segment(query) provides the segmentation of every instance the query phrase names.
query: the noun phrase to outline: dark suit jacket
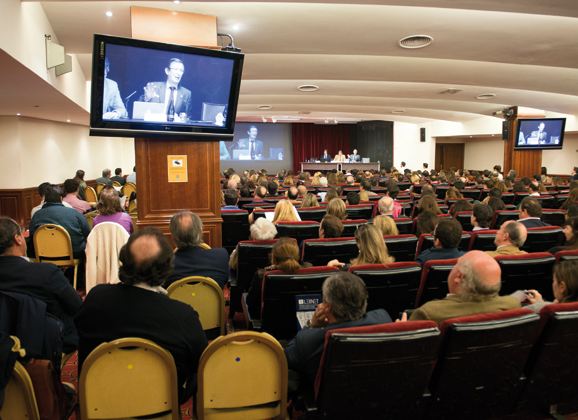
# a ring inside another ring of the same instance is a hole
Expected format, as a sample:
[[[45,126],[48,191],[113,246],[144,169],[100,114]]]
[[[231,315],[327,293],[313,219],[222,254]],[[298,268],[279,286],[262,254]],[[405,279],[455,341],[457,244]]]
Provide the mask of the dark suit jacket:
[[[243,138],[245,139],[240,139],[238,142],[238,149],[241,150],[250,150],[250,139],[248,138]],[[260,154],[263,155],[263,142],[259,141],[260,140],[255,139],[255,154],[258,155]]]
[[[78,346],[78,336],[72,319],[82,304],[82,298],[78,295],[60,269],[55,265],[48,263],[31,263],[20,257],[14,256],[0,256],[0,291],[22,293],[33,297],[46,303],[48,313],[61,320],[64,325],[64,352],[70,352],[76,350]]]
[[[288,363],[288,368],[298,372],[306,378],[313,384],[315,380],[320,363],[325,343],[325,336],[328,330],[375,325],[390,323],[393,322],[387,312],[383,309],[379,309],[365,313],[365,316],[355,321],[347,322],[337,322],[330,324],[325,328],[319,328],[303,329],[292,339],[284,350]]]
[[[178,114],[185,112],[189,117],[191,112],[191,91],[181,86],[179,86],[177,91],[175,107],[175,113]],[[158,88],[156,89],[159,96],[158,98],[153,98],[150,102],[165,103],[166,82],[153,82],[151,84]],[[144,102],[145,100],[145,95],[143,94],[139,99],[139,101]]]
[[[80,339],[78,356],[80,366],[93,349],[102,343],[125,337],[137,337],[150,340],[170,352],[175,361],[178,377],[179,404],[183,404],[193,394],[196,384],[196,374],[200,357],[207,345],[207,339],[200,323],[197,312],[190,305],[171,299],[165,295],[133,286],[121,284],[101,284],[91,289],[75,319]],[[186,380],[187,389],[182,388]]]
[[[423,265],[428,261],[433,260],[442,260],[458,258],[465,254],[463,251],[460,251],[456,248],[447,249],[443,248],[429,248],[418,255],[415,261]]]
[[[544,222],[539,219],[527,218],[529,219],[519,219],[518,222],[522,223],[526,228],[530,228],[548,226],[552,226],[549,224]]]
[[[351,162],[360,162],[361,160],[361,159],[360,155],[356,154],[358,155],[350,155],[349,160]]]
[[[223,248],[218,248],[206,250],[199,247],[194,248],[182,249],[177,250],[174,261],[175,269],[163,286],[166,289],[169,285],[178,280],[191,276],[200,276],[209,277],[218,283],[222,289],[228,280],[228,263],[229,259],[228,252]]]
[[[125,185],[126,183],[126,179],[124,177],[120,176],[114,176],[110,178],[112,180],[110,181],[115,181],[120,183],[121,185]]]
[[[112,186],[112,179],[107,177],[100,177],[96,179],[96,185],[100,184],[104,184],[107,185]]]

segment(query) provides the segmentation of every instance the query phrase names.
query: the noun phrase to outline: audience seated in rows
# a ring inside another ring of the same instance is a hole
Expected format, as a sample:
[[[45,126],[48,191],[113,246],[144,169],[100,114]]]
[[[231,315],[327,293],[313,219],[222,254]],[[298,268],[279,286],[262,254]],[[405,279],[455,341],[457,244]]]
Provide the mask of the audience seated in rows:
[[[200,357],[208,343],[197,313],[190,305],[169,298],[161,286],[169,276],[173,268],[174,253],[165,235],[158,228],[148,227],[133,234],[121,251],[119,258],[122,264],[119,270],[119,277],[122,283],[98,285],[91,290],[75,318],[75,322],[79,336],[79,351],[78,356],[80,368],[89,353],[102,343],[125,337],[137,337],[151,340],[171,353],[175,362],[178,378],[179,405],[184,403],[195,393],[196,383],[196,374]]]
[[[551,249],[547,251],[553,254],[559,251],[570,250],[578,250],[578,217],[569,217],[563,225],[563,231],[565,238],[565,242],[563,246],[558,246]]]
[[[542,215],[542,206],[536,198],[531,197],[527,197],[522,200],[519,208],[520,216],[519,222],[523,224],[527,228],[547,226],[551,225],[540,220],[540,218]]]
[[[19,225],[12,219],[0,216],[0,291],[26,294],[46,303],[48,313],[62,321],[64,328],[63,349],[65,353],[74,352],[78,347],[78,336],[73,319],[82,304],[82,298],[78,295],[62,272],[56,265],[49,263],[31,263],[25,258],[27,246]]]
[[[41,183],[38,188],[38,193],[41,199],[41,203],[37,206],[32,209],[31,213],[31,217],[33,217],[37,211],[41,209],[43,206],[45,202],[45,191],[46,187],[51,185],[50,183],[47,182]],[[65,207],[72,208],[72,206],[68,203],[63,201],[62,203]]]
[[[458,249],[462,234],[462,226],[458,221],[452,218],[442,218],[432,233],[434,240],[434,247],[421,252],[419,256],[416,257],[416,261],[422,265],[431,260],[441,260],[458,258],[464,254],[464,252],[459,250]]]
[[[107,186],[102,189],[99,200],[96,206],[96,208],[100,214],[95,217],[93,223],[93,228],[99,224],[105,222],[111,222],[119,224],[130,234],[132,234],[134,230],[133,222],[129,214],[124,212],[121,206],[117,191],[111,186]]]
[[[97,178],[96,181],[96,185],[101,184],[103,184],[112,186],[111,174],[111,170],[107,168],[102,171],[102,177]]]
[[[521,223],[510,220],[503,223],[497,233],[494,242],[497,247],[496,251],[486,251],[487,254],[493,257],[501,255],[518,255],[525,254],[528,252],[518,249],[525,244],[527,237],[527,228]]]
[[[349,264],[341,262],[336,259],[331,261],[326,265],[339,267],[341,270],[346,271],[351,267],[368,264],[386,264],[394,262],[394,258],[389,255],[381,231],[376,227],[370,224],[361,224],[355,232],[355,237],[356,243],[359,249],[359,256],[351,260]]]
[[[527,300],[530,304],[524,307],[532,310],[537,313],[545,306],[552,303],[568,303],[578,301],[578,261],[574,260],[566,260],[554,265],[553,274],[552,290],[555,298],[554,302],[543,301],[541,294],[535,289],[528,290],[527,296]]]
[[[381,232],[383,236],[399,235],[399,231],[395,222],[392,217],[390,217],[387,215],[380,215],[373,218],[373,223]]]
[[[270,221],[265,218],[258,218],[250,227],[250,235],[252,240],[259,241],[270,240],[275,238],[278,232],[274,224]],[[239,244],[231,254],[229,261],[229,265],[233,270],[237,270],[238,264],[238,254]]]
[[[488,230],[492,221],[493,215],[493,211],[491,207],[487,204],[480,203],[473,206],[471,219],[471,223],[473,227],[473,231]]]
[[[73,208],[82,214],[90,210],[91,210],[91,205],[87,202],[78,198],[79,187],[79,183],[74,179],[67,179],[64,183],[64,191],[66,195],[63,199],[63,205],[66,201]]]
[[[450,273],[448,279],[448,288],[449,294],[445,299],[431,301],[426,303],[412,313],[410,320],[431,320],[441,325],[445,320],[458,317],[515,309],[521,307],[520,301],[513,296],[498,296],[501,286],[501,270],[496,260],[482,251],[471,251],[459,258],[457,263]]]
[[[338,198],[334,198],[328,203],[326,211],[327,214],[330,214],[335,216],[341,220],[347,220],[346,204],[342,200]]]
[[[174,282],[186,277],[193,276],[202,276],[211,278],[223,289],[228,279],[228,265],[229,257],[227,251],[223,248],[208,249],[206,250],[200,247],[203,242],[203,225],[199,216],[187,210],[182,210],[171,218],[170,225],[170,231],[174,242],[177,247],[174,260],[174,270],[165,283],[163,287],[167,288]]]
[[[122,168],[116,168],[115,171],[115,176],[113,177],[111,177],[111,181],[116,182],[117,182],[122,186],[124,186],[125,185],[127,181],[126,180],[123,176],[122,172]]]

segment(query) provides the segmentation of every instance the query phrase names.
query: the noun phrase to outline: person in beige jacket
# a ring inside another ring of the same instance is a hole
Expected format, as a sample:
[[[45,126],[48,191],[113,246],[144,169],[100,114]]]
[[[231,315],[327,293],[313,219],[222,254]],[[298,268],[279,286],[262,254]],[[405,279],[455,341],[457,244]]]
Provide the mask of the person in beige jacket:
[[[494,242],[497,247],[496,251],[486,251],[487,254],[493,257],[500,255],[515,255],[524,254],[528,253],[519,249],[524,244],[527,237],[527,229],[523,224],[516,221],[506,221],[500,228],[496,235],[496,238]]]

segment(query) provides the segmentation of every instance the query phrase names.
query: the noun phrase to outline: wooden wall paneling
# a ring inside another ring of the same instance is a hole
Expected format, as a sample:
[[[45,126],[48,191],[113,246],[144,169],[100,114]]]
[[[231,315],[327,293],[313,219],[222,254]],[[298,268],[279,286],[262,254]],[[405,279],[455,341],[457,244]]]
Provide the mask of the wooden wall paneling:
[[[22,189],[8,189],[6,190],[0,190],[0,215],[9,217],[15,220],[19,225],[24,225],[24,215],[22,203]]]
[[[517,178],[526,177],[532,177],[533,175],[541,173],[542,150],[514,150],[518,120],[522,118],[543,118],[545,115],[524,115],[518,114],[518,107],[512,107],[514,113],[510,120],[509,132],[509,136],[508,140],[504,141],[504,173],[508,173],[511,169],[515,169]]]
[[[177,141],[158,139],[147,139],[137,138],[135,142],[135,149],[137,172],[138,218],[137,225],[141,228],[148,226],[160,227],[164,225],[163,231],[168,234],[168,225],[172,216],[180,210],[186,209],[198,215],[203,223],[203,233],[206,243],[213,247],[221,247],[221,227],[219,173],[220,166],[219,155],[219,142],[183,141]],[[187,155],[188,182],[168,183],[168,168],[167,155]]]
[[[452,167],[463,168],[464,164],[464,157],[465,145],[462,143],[436,143],[435,162],[435,170],[440,170],[441,169],[448,170]]]

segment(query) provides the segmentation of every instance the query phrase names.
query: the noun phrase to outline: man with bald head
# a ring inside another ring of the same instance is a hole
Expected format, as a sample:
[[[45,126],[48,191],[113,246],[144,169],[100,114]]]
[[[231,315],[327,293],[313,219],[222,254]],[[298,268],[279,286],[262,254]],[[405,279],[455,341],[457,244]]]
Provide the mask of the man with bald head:
[[[379,200],[378,204],[378,208],[380,215],[385,215],[389,216],[393,218],[394,201],[391,197],[387,196],[385,196]]]
[[[189,305],[169,298],[161,286],[172,271],[174,255],[172,247],[160,229],[148,227],[133,234],[120,252],[119,258],[122,264],[119,270],[120,284],[102,284],[92,288],[75,318],[75,322],[79,335],[79,364],[81,365],[92,350],[103,343],[126,337],[136,337],[150,340],[169,352],[174,357],[178,378],[179,405],[185,403],[195,392],[197,367],[201,355],[207,345],[207,339],[200,323],[197,312]]]
[[[297,187],[298,193],[298,198],[302,199],[306,194],[307,196],[307,187],[304,185],[302,184]]]
[[[527,237],[527,229],[522,223],[510,220],[501,225],[494,242],[497,247],[496,251],[486,251],[487,254],[493,257],[500,255],[515,255],[524,254],[528,253],[519,249],[524,244]]]
[[[501,270],[497,262],[491,256],[481,251],[470,251],[458,259],[457,263],[449,274],[448,281],[449,295],[443,299],[430,301],[414,311],[410,318],[411,321],[420,320],[431,320],[441,325],[445,320],[458,317],[502,311],[521,307],[519,300],[511,296],[498,296],[501,286]]]

